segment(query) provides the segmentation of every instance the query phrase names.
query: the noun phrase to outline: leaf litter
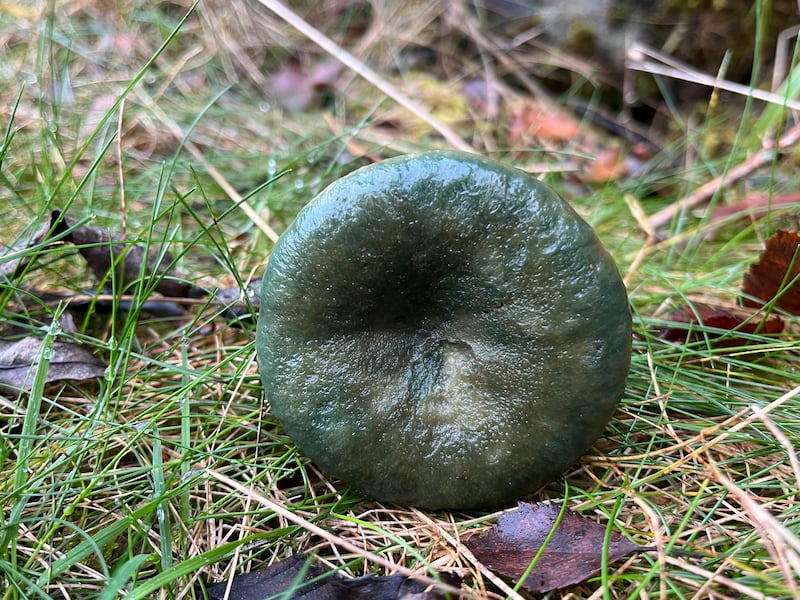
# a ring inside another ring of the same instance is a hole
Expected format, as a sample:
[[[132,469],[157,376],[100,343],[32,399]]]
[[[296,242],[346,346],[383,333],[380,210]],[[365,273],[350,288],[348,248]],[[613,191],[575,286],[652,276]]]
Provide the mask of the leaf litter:
[[[239,296],[240,294],[239,290],[232,288],[230,291],[233,296]],[[610,168],[608,172],[610,176],[609,179],[613,178],[615,171]],[[609,156],[608,166],[614,167],[614,161],[611,161]],[[141,299],[145,302],[150,302],[150,299]],[[243,52],[238,53],[243,56],[248,53]],[[135,272],[135,277],[139,277],[139,272]],[[176,302],[175,305],[177,306],[180,304]],[[72,305],[76,304],[73,300]],[[603,178],[601,177],[598,179],[602,180]],[[134,298],[132,301],[136,301]],[[97,304],[94,306],[98,306]]]
[[[610,535],[607,548],[605,548],[606,526],[566,509],[562,516],[560,507],[546,502],[533,504],[520,502],[517,510],[504,512],[498,517],[496,525],[485,535],[471,537],[466,544],[478,560],[500,575],[511,578],[515,583],[524,578],[521,586],[531,592],[542,593],[580,583],[601,572],[604,552],[610,565],[634,552],[653,551],[653,547],[637,545],[613,530]],[[532,569],[528,570],[538,553],[538,557]]]
[[[751,266],[749,272],[744,275],[743,292],[748,296],[743,300],[746,306],[759,307],[774,300],[775,306],[796,315],[800,315],[800,259],[798,253],[800,246],[800,237],[797,232],[783,230],[779,230],[768,239],[758,262]]]
[[[794,315],[800,315],[800,235],[795,231],[779,230],[768,239],[758,261],[752,264],[743,277],[741,307],[729,308],[702,303],[695,303],[681,307],[672,313],[671,320],[680,325],[663,328],[659,336],[670,341],[685,342],[697,337],[691,326],[695,324],[714,329],[723,330],[718,333],[703,331],[709,340],[720,346],[735,346],[751,343],[752,339],[740,334],[760,334],[775,335],[784,332],[784,320],[778,315],[771,312],[773,306]]]
[[[262,569],[236,575],[232,582],[224,581],[206,585],[206,591],[210,600],[261,600],[276,596],[298,600],[438,600],[446,597],[435,590],[430,590],[428,584],[398,574],[385,576],[366,576],[348,579],[312,563],[302,554],[298,553]],[[457,577],[446,574],[442,577],[452,584],[458,584]]]
[[[174,262],[170,254],[155,246],[148,248],[141,244],[128,242],[110,229],[79,224],[57,210],[52,212],[48,221],[28,238],[6,249],[0,256],[0,274],[6,286],[26,275],[39,254],[37,247],[45,248],[57,244],[74,244],[101,288],[80,294],[63,295],[27,290],[24,296],[38,304],[56,305],[65,304],[68,310],[111,311],[114,307],[124,311],[136,308],[164,318],[180,318],[186,315],[183,305],[195,302],[209,294],[191,282],[173,266]],[[5,330],[0,339],[0,393],[11,395],[30,390],[37,369],[43,338],[35,335],[25,335],[18,331]],[[106,363],[84,345],[69,339],[58,339],[54,343],[44,382],[85,381],[105,376]],[[209,300],[224,307],[221,314],[233,324],[252,318],[254,307],[258,306],[257,281],[245,290],[226,288],[217,290]],[[162,296],[139,298],[133,289],[128,295],[119,292],[140,279],[144,279],[144,289],[150,288]],[[74,325],[62,329],[75,333]],[[72,322],[68,312],[61,317]]]
[[[66,302],[68,309],[84,308],[90,305],[96,310],[110,309],[115,301],[118,309],[128,310],[136,306],[157,316],[175,317],[186,313],[179,307],[206,301],[209,292],[192,283],[176,268],[171,254],[155,244],[148,248],[143,244],[130,242],[108,228],[80,225],[59,211],[53,211],[49,221],[29,238],[14,245],[0,255],[0,274],[7,281],[19,278],[38,254],[34,251],[25,253],[26,249],[58,243],[70,243],[75,245],[101,288],[68,296],[28,290],[31,295],[49,305]],[[232,319],[240,319],[258,305],[259,278],[244,287],[220,288],[213,292],[211,302],[225,307],[224,315]],[[160,297],[137,298],[129,286],[143,278],[143,287],[158,293]]]
[[[43,339],[31,335],[14,341],[0,339],[0,393],[4,394],[10,391],[30,391],[42,349]],[[53,344],[51,357],[49,361],[45,382],[50,383],[69,380],[74,381],[90,380],[104,376],[106,364],[94,355],[88,348],[72,341],[56,340]]]

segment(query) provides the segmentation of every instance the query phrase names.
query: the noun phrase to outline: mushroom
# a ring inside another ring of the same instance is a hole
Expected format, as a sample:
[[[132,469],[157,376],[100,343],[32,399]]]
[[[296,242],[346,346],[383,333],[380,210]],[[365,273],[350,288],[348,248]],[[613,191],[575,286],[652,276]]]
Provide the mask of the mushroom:
[[[433,509],[479,509],[505,506],[563,474],[603,432],[624,392],[631,356],[631,318],[626,291],[616,266],[588,224],[552,190],[525,172],[468,153],[433,151],[390,159],[359,169],[331,184],[304,208],[275,245],[264,277],[256,343],[261,376],[272,410],[296,445],[325,471],[378,500]]]

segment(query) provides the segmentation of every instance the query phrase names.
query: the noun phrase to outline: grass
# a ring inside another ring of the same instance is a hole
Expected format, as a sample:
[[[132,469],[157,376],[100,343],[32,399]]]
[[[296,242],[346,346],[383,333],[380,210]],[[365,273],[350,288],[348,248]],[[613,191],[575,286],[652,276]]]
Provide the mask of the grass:
[[[110,310],[77,314],[75,330],[63,324],[68,302],[35,301],[33,290],[74,294],[94,284],[72,247],[36,245],[21,252],[34,259],[23,275],[0,288],[0,324],[5,338],[34,334],[44,339],[31,392],[0,400],[0,598],[203,598],[201,581],[219,581],[300,551],[351,577],[370,573],[455,571],[468,578],[466,597],[520,597],[472,559],[461,541],[491,525],[495,515],[434,513],[378,504],[325,477],[293,447],[263,400],[254,357],[252,324],[228,324],[213,303],[197,303],[178,323],[114,303]],[[783,315],[788,330],[778,337],[738,334],[731,345],[712,344],[715,331],[696,326],[693,342],[668,342],[658,335],[675,309],[694,302],[735,305],[742,276],[777,226],[797,226],[791,210],[761,218],[715,221],[690,209],[676,214],[660,239],[646,239],[632,207],[651,215],[744,161],[762,142],[749,135],[755,122],[761,133],[776,129],[784,115],[773,108],[760,114],[751,104],[735,127],[711,110],[690,119],[670,114],[677,141],[646,163],[640,173],[587,190],[570,183],[568,175],[598,145],[536,142],[538,152],[523,152],[524,137],[510,144],[508,122],[458,105],[435,111],[432,100],[453,94],[461,84],[499,67],[507,80],[524,74],[515,53],[496,63],[488,51],[463,52],[468,22],[453,23],[444,7],[433,2],[425,11],[375,3],[375,19],[366,19],[366,4],[335,14],[307,12],[306,20],[355,54],[398,94],[412,94],[414,58],[430,44],[444,85],[418,101],[434,119],[473,147],[527,168],[536,163],[597,230],[625,276],[635,314],[634,356],[627,392],[605,435],[575,468],[533,498],[562,502],[659,551],[632,556],[585,583],[548,598],[793,598],[800,579],[800,468],[797,457],[800,422],[797,316]],[[205,289],[244,285],[261,274],[274,239],[315,192],[368,159],[448,144],[384,93],[347,70],[303,112],[280,109],[268,73],[279,71],[293,54],[308,68],[328,56],[271,12],[241,2],[158,5],[141,0],[110,10],[85,2],[0,7],[0,36],[8,58],[0,69],[6,127],[0,157],[0,228],[6,245],[27,239],[57,209],[155,248],[169,247],[180,270]],[[55,340],[78,340],[108,363],[106,378],[91,385],[47,385],[43,377]],[[712,203],[728,202],[753,191],[779,194],[798,185],[789,154],[713,195]],[[119,290],[143,298],[153,283],[140,279]],[[733,131],[721,153],[718,132]]]

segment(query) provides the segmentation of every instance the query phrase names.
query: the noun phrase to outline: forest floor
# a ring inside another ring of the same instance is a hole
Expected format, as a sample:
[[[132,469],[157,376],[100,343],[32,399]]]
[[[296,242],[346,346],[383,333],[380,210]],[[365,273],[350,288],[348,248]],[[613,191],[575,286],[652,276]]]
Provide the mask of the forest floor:
[[[547,598],[800,598],[800,423],[797,296],[798,129],[782,98],[796,96],[791,80],[764,101],[710,86],[690,69],[680,73],[696,82],[689,101],[670,96],[674,77],[653,75],[652,55],[631,55],[626,73],[655,81],[651,121],[634,121],[614,98],[621,90],[594,63],[549,46],[530,33],[501,34],[466,2],[292,3],[297,14],[287,14],[273,1],[174,2],[65,0],[61,2],[0,4],[2,140],[0,144],[0,268],[0,384],[0,598],[223,598],[226,589],[208,587],[303,552],[326,578],[399,574],[468,598],[527,598],[531,593],[501,569],[483,563],[465,544],[490,529],[501,513],[434,512],[377,503],[324,474],[298,451],[269,410],[258,373],[254,343],[256,285],[275,242],[301,208],[328,184],[355,168],[401,154],[440,147],[478,152],[535,174],[561,194],[595,230],[621,270],[634,314],[633,358],[626,392],[603,436],[572,469],[525,501],[550,502],[601,525],[601,541],[589,552],[600,568]],[[126,281],[108,273],[110,240],[142,246],[151,260],[132,260]],[[616,535],[647,549],[610,561],[609,540]],[[252,598],[234,585],[227,598]],[[773,251],[753,269],[770,239]],[[175,294],[160,285],[179,278]]]

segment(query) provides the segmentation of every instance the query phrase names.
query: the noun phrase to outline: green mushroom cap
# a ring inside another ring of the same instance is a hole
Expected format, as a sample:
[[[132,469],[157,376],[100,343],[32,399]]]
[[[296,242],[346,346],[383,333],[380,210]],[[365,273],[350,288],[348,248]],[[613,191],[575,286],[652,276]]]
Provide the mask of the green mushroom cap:
[[[273,249],[262,284],[262,297],[256,344],[265,391],[274,413],[298,447],[324,470],[378,500],[435,509],[476,509],[506,506],[564,473],[603,432],[624,392],[631,356],[631,317],[625,288],[615,264],[588,224],[552,190],[525,172],[465,153],[435,151],[391,159],[362,168],[333,183],[304,208]]]

